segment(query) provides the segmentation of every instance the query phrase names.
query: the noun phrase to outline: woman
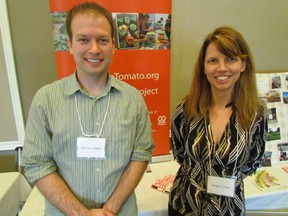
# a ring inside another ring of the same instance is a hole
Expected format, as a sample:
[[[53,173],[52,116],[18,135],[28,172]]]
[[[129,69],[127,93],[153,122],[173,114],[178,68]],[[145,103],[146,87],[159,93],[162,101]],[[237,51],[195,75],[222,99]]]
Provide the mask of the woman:
[[[267,130],[267,122],[264,113],[264,105],[257,95],[256,81],[252,57],[248,46],[241,34],[232,28],[224,26],[218,28],[207,36],[202,46],[194,72],[190,91],[178,107],[172,119],[172,148],[174,156],[180,165],[169,198],[169,216],[186,215],[206,215],[245,215],[245,204],[243,178],[255,172],[264,153]]]

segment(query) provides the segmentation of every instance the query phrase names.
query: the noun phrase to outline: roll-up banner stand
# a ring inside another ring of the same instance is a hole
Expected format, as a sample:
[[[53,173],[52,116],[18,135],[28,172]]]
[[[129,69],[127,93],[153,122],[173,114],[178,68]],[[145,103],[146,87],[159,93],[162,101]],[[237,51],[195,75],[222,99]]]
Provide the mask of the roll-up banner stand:
[[[163,0],[159,1],[151,0],[98,0],[97,3],[105,7],[112,13],[115,27],[116,50],[113,56],[113,62],[109,69],[110,74],[136,87],[142,94],[146,102],[150,115],[155,145],[155,150],[152,156],[164,156],[169,154],[170,147],[169,142],[169,133],[170,113],[169,109],[170,103],[170,53],[171,43],[170,38],[171,16],[171,0]],[[54,43],[56,59],[58,78],[60,79],[74,72],[76,66],[72,55],[69,53],[67,43],[67,32],[65,22],[67,13],[72,7],[86,1],[80,0],[49,0],[52,20]]]

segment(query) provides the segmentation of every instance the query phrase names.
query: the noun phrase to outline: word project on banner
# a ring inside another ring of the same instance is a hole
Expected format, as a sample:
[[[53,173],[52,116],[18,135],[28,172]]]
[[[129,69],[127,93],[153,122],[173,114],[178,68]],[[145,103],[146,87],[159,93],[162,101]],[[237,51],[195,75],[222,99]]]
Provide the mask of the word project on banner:
[[[107,8],[112,14],[115,30],[116,49],[113,55],[113,61],[109,68],[109,73],[118,79],[126,82],[137,88],[145,99],[150,115],[155,146],[155,150],[152,156],[157,156],[169,154],[170,147],[169,142],[169,131],[170,115],[169,111],[170,101],[170,53],[171,43],[170,39],[171,15],[171,0],[154,1],[152,0],[141,1],[123,0],[98,0],[97,3]],[[69,51],[67,43],[67,31],[65,23],[67,12],[74,6],[84,2],[83,0],[49,0],[52,20],[54,44],[58,77],[60,79],[75,72],[76,65],[72,56]]]

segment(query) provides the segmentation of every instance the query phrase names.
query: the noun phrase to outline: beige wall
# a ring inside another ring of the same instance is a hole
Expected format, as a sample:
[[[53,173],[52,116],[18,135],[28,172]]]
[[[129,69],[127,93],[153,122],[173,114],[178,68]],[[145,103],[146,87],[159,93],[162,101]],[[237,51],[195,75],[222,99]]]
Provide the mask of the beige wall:
[[[49,0],[7,0],[8,9],[10,21],[12,38],[14,50],[14,55],[22,107],[25,121],[26,121],[29,110],[30,104],[35,93],[40,87],[57,79],[56,66],[54,55],[49,7]],[[0,152],[0,172],[15,171],[17,169],[15,156],[16,156],[15,152]],[[1,114],[1,118],[6,118],[6,115]],[[1,139],[2,138],[1,131],[0,132]]]
[[[171,99],[170,106],[171,114],[173,113],[178,102],[188,92],[191,73],[201,44],[206,34],[219,25],[230,25],[238,29],[246,39],[250,45],[256,64],[256,68],[258,72],[288,71],[288,30],[287,25],[288,15],[287,11],[288,7],[288,0],[240,0],[236,1],[226,0],[172,0],[172,34],[171,77]],[[10,18],[17,74],[24,119],[26,121],[31,101],[37,89],[46,84],[57,79],[50,20],[49,5],[48,0],[7,0]],[[5,164],[5,166],[0,166],[0,172],[15,170],[14,160],[14,152],[9,153],[0,153],[0,164]]]
[[[4,49],[2,42],[2,37],[1,33],[2,29],[0,29],[0,102],[1,100],[0,111],[1,114],[0,119],[0,142],[15,140],[18,138],[16,128],[13,109],[10,109],[13,107],[12,102],[11,95],[10,91],[6,90],[10,88],[9,87],[8,70],[7,70],[5,58]],[[11,122],[11,124],[7,124],[7,122]]]
[[[35,93],[40,87],[57,79],[56,66],[52,33],[52,28],[51,19],[49,11],[49,0],[7,0],[10,17],[10,20],[12,39],[14,47],[14,54],[18,78],[18,82],[24,118],[26,121],[29,110],[30,104]]]

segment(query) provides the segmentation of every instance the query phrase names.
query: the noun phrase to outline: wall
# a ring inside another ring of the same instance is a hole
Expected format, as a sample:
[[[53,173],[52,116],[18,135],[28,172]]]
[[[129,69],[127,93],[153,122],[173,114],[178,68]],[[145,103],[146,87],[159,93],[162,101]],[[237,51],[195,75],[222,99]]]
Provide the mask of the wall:
[[[57,79],[56,68],[56,64],[54,56],[54,48],[52,36],[52,30],[51,19],[49,11],[49,4],[48,0],[8,0],[8,9],[10,16],[11,31],[14,48],[16,67],[18,78],[19,86],[24,118],[26,120],[28,115],[30,104],[35,93],[40,87]]]
[[[11,32],[14,50],[14,55],[18,80],[21,101],[24,119],[26,121],[28,115],[30,104],[35,93],[40,87],[57,79],[56,68],[56,63],[54,57],[51,20],[49,10],[49,4],[48,0],[7,0],[8,10],[10,18]],[[0,152],[0,172],[13,171],[17,169],[15,156],[15,152]],[[1,118],[6,118],[5,114],[1,113]]]
[[[8,72],[6,65],[4,52],[4,48],[2,42],[2,37],[1,33],[2,29],[0,29],[0,99],[1,103],[0,110],[1,115],[0,120],[0,143],[2,142],[13,141],[18,139],[15,122],[14,117],[13,106],[12,101],[11,94],[9,90],[7,91],[10,87],[9,85]],[[7,123],[11,122],[11,124]]]
[[[191,74],[202,42],[207,33],[211,31],[219,25],[230,25],[238,29],[246,39],[249,44],[255,60],[257,72],[288,71],[288,30],[287,25],[288,15],[287,11],[288,5],[288,0],[243,0],[239,1],[223,0],[172,0],[172,41],[171,74],[171,93],[170,112],[173,113],[177,104],[189,89]],[[17,73],[24,118],[26,122],[31,101],[37,89],[44,85],[57,79],[55,58],[53,48],[52,33],[50,21],[49,4],[47,0],[7,0],[9,10]],[[14,163],[14,154],[12,151],[9,157],[9,153],[0,153],[0,165],[9,161],[9,167],[0,167],[0,172],[15,169]]]

